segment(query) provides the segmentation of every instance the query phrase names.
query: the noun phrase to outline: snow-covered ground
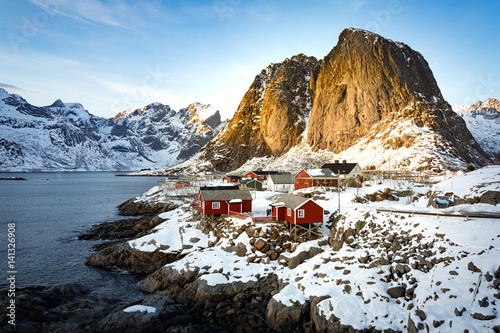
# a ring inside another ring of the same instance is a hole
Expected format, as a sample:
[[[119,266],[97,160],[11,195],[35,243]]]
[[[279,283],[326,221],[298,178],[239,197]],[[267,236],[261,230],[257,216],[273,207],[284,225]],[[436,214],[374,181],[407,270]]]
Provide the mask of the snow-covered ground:
[[[380,212],[377,208],[391,208],[396,210],[436,212],[435,208],[427,207],[429,186],[405,182],[397,183],[385,181],[380,184],[367,182],[361,189],[349,188],[340,193],[340,212],[342,216],[331,230],[324,224],[324,238],[299,244],[293,252],[283,252],[279,260],[265,260],[255,263],[247,259],[251,256],[266,256],[253,248],[247,233],[242,231],[237,238],[216,238],[213,233],[205,234],[195,227],[199,222],[193,220],[185,206],[159,216],[166,220],[156,228],[157,232],[129,242],[131,246],[143,251],[183,252],[188,254],[182,259],[166,266],[179,271],[199,270],[208,285],[253,281],[273,273],[282,280],[284,286],[272,298],[286,306],[300,306],[315,296],[325,296],[317,305],[317,309],[327,321],[333,314],[343,324],[359,329],[374,327],[381,330],[389,328],[405,332],[410,319],[416,325],[426,325],[434,332],[485,332],[500,324],[498,313],[499,290],[494,288],[493,277],[500,264],[500,220],[491,218],[474,219]],[[490,189],[499,190],[500,178],[500,167],[489,167],[433,185],[435,189],[446,189],[452,181],[455,193],[465,194],[470,191]],[[377,202],[357,203],[353,199],[388,188],[398,191],[412,190],[416,199],[412,202],[408,197],[402,197],[397,201],[382,200]],[[331,213],[339,208],[338,192],[325,188],[308,188],[295,193],[312,192],[318,203]],[[263,216],[271,201],[279,193],[267,192],[255,192],[253,207],[254,216]],[[283,264],[283,257],[290,259],[314,247],[321,252],[292,269]],[[342,235],[342,231],[355,230],[361,223],[362,227],[356,232],[351,232],[338,252],[325,242],[330,232]],[[500,214],[500,205],[458,205],[449,209],[464,212],[481,210]],[[243,258],[228,250],[231,241],[245,246],[246,254]],[[252,224],[251,220],[228,219],[234,228],[244,228]],[[394,290],[403,290],[400,297],[391,296]],[[217,242],[215,246],[208,247],[210,242]],[[329,215],[325,215],[324,221],[328,223]],[[265,229],[267,224],[258,224]]]

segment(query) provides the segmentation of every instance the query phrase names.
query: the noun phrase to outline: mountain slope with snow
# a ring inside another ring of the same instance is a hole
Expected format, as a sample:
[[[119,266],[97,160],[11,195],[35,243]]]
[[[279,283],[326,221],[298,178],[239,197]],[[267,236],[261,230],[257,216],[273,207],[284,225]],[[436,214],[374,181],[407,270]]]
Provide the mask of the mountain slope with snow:
[[[489,158],[467,128],[464,120],[455,113],[444,99],[428,64],[421,54],[402,43],[393,41],[371,32],[347,27],[341,34],[337,44],[321,62],[301,55],[286,60],[280,64],[272,64],[256,77],[230,123],[193,158],[169,170],[170,173],[195,173],[204,170],[240,171],[247,169],[250,164],[266,163],[262,168],[284,165],[293,160],[293,165],[306,165],[310,162],[323,159],[328,154],[334,158],[356,161],[365,166],[404,168],[415,170],[443,170],[448,168],[463,169],[470,165],[478,167],[487,164]],[[291,152],[304,153],[290,157]],[[277,75],[281,71],[287,75]],[[277,118],[288,120],[279,122]]]
[[[151,104],[139,109],[122,112],[113,119],[106,119],[94,116],[87,112],[80,103],[64,103],[59,100],[47,107],[35,107],[21,97],[0,89],[0,171],[94,171],[127,170],[160,166],[167,167],[183,161],[192,156],[213,137],[218,133],[222,126],[219,112],[210,106],[196,103],[178,111],[171,110],[169,106],[156,103]]]
[[[468,128],[474,137],[478,142],[486,153],[488,153],[491,158],[493,158],[500,154],[500,101],[490,98],[483,102],[479,101],[475,104],[467,108],[461,107],[456,107],[455,112],[463,118],[466,123]]]

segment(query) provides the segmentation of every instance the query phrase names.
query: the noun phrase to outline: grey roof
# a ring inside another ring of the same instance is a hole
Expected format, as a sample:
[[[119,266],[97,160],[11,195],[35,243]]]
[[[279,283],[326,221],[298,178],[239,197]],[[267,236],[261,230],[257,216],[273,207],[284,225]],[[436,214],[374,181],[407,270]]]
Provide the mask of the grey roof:
[[[336,178],[337,176],[333,171],[327,168],[323,168],[321,169],[308,169],[304,170],[312,177],[325,178]]]
[[[229,201],[235,199],[248,200],[252,200],[251,194],[249,190],[201,190],[201,194],[204,201]]]
[[[336,163],[323,164],[322,168],[326,168],[331,170],[332,171],[337,174],[348,174],[354,169],[357,164],[357,163],[338,162]]]
[[[263,183],[255,179],[246,179],[242,181],[241,180],[241,184],[247,184],[253,182],[257,182],[262,184]]]
[[[309,199],[302,197],[297,196],[290,194],[284,194],[280,196],[273,202],[273,204],[280,203],[284,203],[285,207],[293,209],[295,209],[301,205],[305,202],[309,200]]]
[[[229,184],[228,185],[210,186],[204,186],[200,187],[200,190],[204,190],[206,191],[210,190],[214,191],[227,190],[237,190],[239,189],[239,185],[235,185]]]
[[[280,172],[276,171],[250,171],[257,175],[268,175],[277,174]]]
[[[294,179],[293,175],[289,174],[277,174],[275,175],[271,175],[270,178],[272,180],[273,184],[294,184]]]

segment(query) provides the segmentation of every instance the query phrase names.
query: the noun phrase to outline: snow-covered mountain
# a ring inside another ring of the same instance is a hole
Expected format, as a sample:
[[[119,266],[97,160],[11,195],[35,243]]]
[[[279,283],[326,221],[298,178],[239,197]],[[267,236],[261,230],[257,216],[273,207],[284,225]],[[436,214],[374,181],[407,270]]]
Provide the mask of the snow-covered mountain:
[[[222,126],[219,112],[208,105],[195,103],[178,111],[173,110],[167,105],[156,103],[134,110],[124,111],[114,118],[107,119],[91,115],[79,103],[64,103],[58,100],[49,106],[39,107],[31,105],[19,95],[11,94],[0,88],[0,171],[57,171],[128,170],[142,168],[171,166],[188,159],[218,133]]]
[[[479,101],[469,107],[454,107],[455,112],[463,118],[466,123],[468,128],[485,152],[489,154],[489,156],[493,158],[500,154],[500,101],[496,99],[490,98],[483,102]]]
[[[345,159],[358,162],[365,167],[423,169],[443,170],[447,168],[464,169],[469,165],[478,166],[485,165],[489,161],[489,157],[470,133],[463,119],[456,114],[444,99],[428,64],[422,55],[405,44],[393,41],[371,32],[349,27],[341,33],[337,44],[322,61],[300,54],[277,64],[272,64],[258,74],[240,104],[233,118],[224,129],[191,159],[169,170],[172,173],[195,173],[206,170],[214,170],[244,172],[257,168],[297,171],[304,167],[316,167],[327,161]]]

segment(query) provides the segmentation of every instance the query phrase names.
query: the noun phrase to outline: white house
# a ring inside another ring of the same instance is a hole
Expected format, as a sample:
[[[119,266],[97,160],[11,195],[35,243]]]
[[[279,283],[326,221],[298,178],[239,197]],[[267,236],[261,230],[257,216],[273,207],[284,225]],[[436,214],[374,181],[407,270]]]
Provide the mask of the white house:
[[[294,191],[294,176],[290,174],[285,173],[283,174],[276,174],[270,175],[270,176],[267,180],[267,190],[272,191],[288,193],[290,193]]]

